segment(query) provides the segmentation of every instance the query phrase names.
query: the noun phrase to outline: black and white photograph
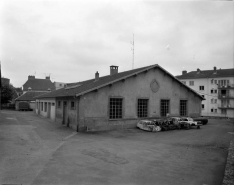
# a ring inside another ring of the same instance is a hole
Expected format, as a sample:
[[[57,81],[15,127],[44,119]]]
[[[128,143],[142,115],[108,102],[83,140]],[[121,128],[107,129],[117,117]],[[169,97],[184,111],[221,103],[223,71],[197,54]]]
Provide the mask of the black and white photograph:
[[[234,0],[110,0],[0,0],[0,181],[0,185],[234,185],[234,15]]]

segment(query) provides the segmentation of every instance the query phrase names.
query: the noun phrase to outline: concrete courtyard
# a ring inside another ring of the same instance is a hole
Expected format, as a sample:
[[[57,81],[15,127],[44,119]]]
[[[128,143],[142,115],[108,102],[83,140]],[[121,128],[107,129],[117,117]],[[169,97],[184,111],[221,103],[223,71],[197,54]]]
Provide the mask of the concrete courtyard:
[[[210,119],[208,124],[201,127],[201,129],[177,130],[154,133],[142,131],[138,129],[133,129],[104,132],[100,132],[78,133],[71,129],[34,114],[33,112],[2,111],[0,121],[0,184],[56,184],[67,185],[65,184],[102,185],[108,184],[115,185],[123,184],[130,185],[141,184],[164,185],[218,185],[222,184],[229,144],[233,136],[230,132],[234,132],[234,124],[229,120]]]

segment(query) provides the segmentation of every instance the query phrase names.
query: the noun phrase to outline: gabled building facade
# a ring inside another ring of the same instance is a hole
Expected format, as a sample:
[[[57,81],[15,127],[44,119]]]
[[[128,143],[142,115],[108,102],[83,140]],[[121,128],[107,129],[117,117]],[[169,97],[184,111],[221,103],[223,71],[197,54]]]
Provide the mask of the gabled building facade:
[[[202,102],[201,106],[202,108],[202,116],[226,117],[230,118],[234,118],[234,68],[228,69],[218,69],[214,66],[213,70],[203,70],[197,69],[197,71],[193,71],[186,73],[188,72],[183,70],[182,75],[176,76],[180,81],[194,90],[204,97],[206,100]]]
[[[55,117],[55,121],[59,123],[64,124],[78,131],[83,130],[107,130],[121,128],[130,128],[135,127],[138,120],[141,119],[150,119],[162,117],[166,117],[169,113],[172,116],[187,116],[196,117],[200,116],[201,110],[201,103],[203,97],[182,83],[169,73],[158,65],[154,65],[132,70],[119,73],[118,70],[118,66],[110,66],[110,75],[102,77],[99,77],[99,72],[95,73],[95,78],[90,80],[71,84],[67,84],[65,88],[60,89],[47,93],[36,98],[36,112],[46,117],[50,117],[52,110]],[[49,103],[54,104],[54,109],[49,108]]]

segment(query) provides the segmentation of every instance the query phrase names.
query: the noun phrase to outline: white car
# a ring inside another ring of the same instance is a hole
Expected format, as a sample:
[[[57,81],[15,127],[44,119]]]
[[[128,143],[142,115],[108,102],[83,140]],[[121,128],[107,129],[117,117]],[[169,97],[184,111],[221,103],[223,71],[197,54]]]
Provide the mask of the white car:
[[[157,132],[161,131],[162,130],[160,126],[156,125],[153,121],[147,120],[140,120],[137,124],[137,126],[138,128],[146,131]]]
[[[188,117],[182,117],[181,119],[180,117],[180,122],[179,120],[180,124],[187,123],[189,127],[187,128],[190,129],[191,127],[192,126],[197,126],[197,129],[200,129],[201,124],[202,125],[201,121],[194,121],[192,118]]]

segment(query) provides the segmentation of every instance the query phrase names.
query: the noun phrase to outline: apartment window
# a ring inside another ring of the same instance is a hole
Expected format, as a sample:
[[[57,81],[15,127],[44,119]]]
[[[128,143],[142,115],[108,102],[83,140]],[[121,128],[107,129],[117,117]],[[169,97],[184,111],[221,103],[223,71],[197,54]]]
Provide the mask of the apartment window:
[[[121,119],[122,117],[123,107],[122,103],[123,105],[123,99],[121,98],[110,98],[109,107],[109,118],[112,119]]]
[[[61,101],[58,101],[57,107],[61,107]]]
[[[189,81],[189,85],[191,86],[194,86],[194,81]]]
[[[213,113],[213,109],[211,109],[212,114]]]
[[[214,80],[212,78],[211,83],[212,85],[214,81]]]
[[[187,114],[187,100],[180,100],[180,116],[186,116]]]
[[[214,109],[215,113],[217,113],[217,109]]]
[[[148,117],[148,99],[138,99],[138,103],[137,112],[138,117],[141,118]]]
[[[186,81],[181,81],[182,83],[186,85]]]
[[[213,105],[213,99],[212,97],[211,102]]]
[[[214,80],[214,84],[217,84],[217,80]]]
[[[211,88],[211,94],[215,93],[214,92],[213,88],[212,90]]]
[[[170,101],[168,100],[161,100],[160,110],[161,112],[161,116],[166,116],[169,112],[169,105]]]
[[[215,95],[217,93],[217,89],[215,89],[214,91]]]
[[[199,86],[199,90],[204,90],[204,86]]]
[[[217,99],[214,99],[214,103],[217,103]]]
[[[47,102],[45,102],[45,108],[44,109],[46,113],[47,111]]]
[[[204,103],[203,105],[202,103],[202,109],[206,108],[205,107]]]
[[[71,109],[73,109],[74,111],[75,107],[75,102],[73,100],[71,103]]]

